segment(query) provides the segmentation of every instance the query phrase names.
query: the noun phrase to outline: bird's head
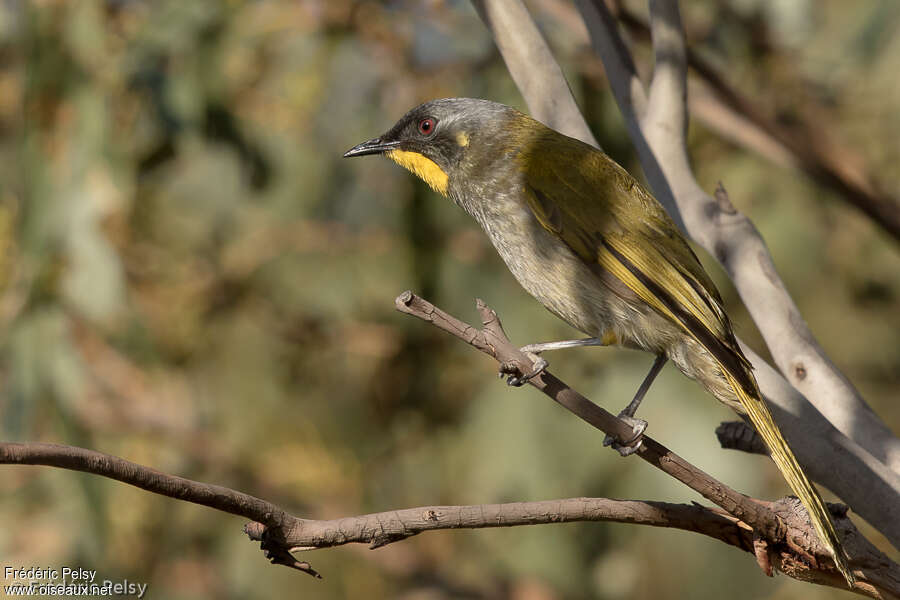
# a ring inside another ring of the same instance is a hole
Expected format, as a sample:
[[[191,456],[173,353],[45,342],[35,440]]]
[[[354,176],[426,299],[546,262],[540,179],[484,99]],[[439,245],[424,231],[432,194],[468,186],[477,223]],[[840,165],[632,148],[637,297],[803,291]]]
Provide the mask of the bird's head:
[[[510,122],[525,116],[507,106],[489,101],[469,98],[450,98],[430,101],[411,110],[398,121],[391,129],[382,135],[357,145],[345,153],[344,158],[372,154],[383,154],[420,177],[434,189],[446,196],[452,177],[457,174],[465,158],[473,153],[483,153],[493,146],[496,139],[507,131]]]

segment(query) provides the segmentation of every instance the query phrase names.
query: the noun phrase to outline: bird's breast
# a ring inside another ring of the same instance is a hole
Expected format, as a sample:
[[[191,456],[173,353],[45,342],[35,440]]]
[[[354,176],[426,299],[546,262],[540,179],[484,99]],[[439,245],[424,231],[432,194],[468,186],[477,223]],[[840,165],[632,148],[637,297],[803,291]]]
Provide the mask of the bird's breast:
[[[548,309],[574,327],[592,336],[600,336],[614,328],[616,322],[626,320],[634,310],[626,301],[613,294],[597,275],[558,237],[544,229],[531,212],[516,196],[515,191],[492,193],[489,201],[460,202],[480,224],[513,275],[524,288]]]

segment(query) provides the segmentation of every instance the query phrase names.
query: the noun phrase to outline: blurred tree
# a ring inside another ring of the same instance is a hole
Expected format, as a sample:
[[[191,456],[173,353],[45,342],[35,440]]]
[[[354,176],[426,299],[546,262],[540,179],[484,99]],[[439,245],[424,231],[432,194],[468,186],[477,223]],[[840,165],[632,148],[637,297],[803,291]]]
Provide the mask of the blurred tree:
[[[468,218],[383,160],[346,165],[339,156],[351,145],[393,123],[408,107],[437,96],[477,96],[525,107],[472,6],[459,1],[194,0],[37,0],[0,3],[0,420],[4,438],[84,445],[191,478],[241,489],[317,519],[422,504],[494,502],[585,495],[685,500],[677,484],[599,449],[599,438],[583,424],[532,395],[497,384],[490,361],[394,311],[390,301],[403,289],[415,289],[456,315],[472,315],[472,297],[482,297],[498,310],[515,341],[566,338],[573,333],[522,292]],[[741,554],[687,533],[590,524],[425,535],[372,553],[340,548],[315,556],[325,584],[271,567],[239,533],[240,520],[107,481],[45,469],[3,468],[0,505],[2,565],[68,565],[98,569],[101,578],[146,581],[154,598],[279,596],[449,598],[719,598],[724,588],[741,597],[834,597],[838,592],[760,576]],[[798,176],[790,161],[774,169],[768,156],[701,116],[691,130],[690,147],[704,189],[724,180],[765,237],[786,283],[818,339],[878,413],[897,429],[900,377],[900,281],[896,241],[826,181]],[[684,6],[692,48],[775,123],[826,129],[888,191],[898,196],[900,7],[889,1],[855,2],[703,1]],[[747,494],[772,498],[786,492],[778,475],[754,457],[719,451],[712,430],[723,417],[692,383],[666,370],[647,403],[648,422],[683,424],[659,436],[680,453]],[[598,64],[567,3],[535,0],[530,4],[602,146],[635,173],[638,165]],[[651,359],[625,352],[583,350],[558,355],[555,372],[594,398],[627,397]],[[741,335],[760,350],[764,345],[722,272],[709,261]],[[864,529],[887,552],[888,543]],[[642,66],[649,58],[635,45]]]

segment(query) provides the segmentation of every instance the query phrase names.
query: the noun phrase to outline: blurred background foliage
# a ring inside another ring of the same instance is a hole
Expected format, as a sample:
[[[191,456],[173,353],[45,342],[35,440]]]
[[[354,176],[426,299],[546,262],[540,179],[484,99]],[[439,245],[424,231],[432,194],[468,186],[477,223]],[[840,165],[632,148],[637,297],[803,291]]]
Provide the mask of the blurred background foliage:
[[[603,437],[529,389],[512,390],[496,380],[493,362],[434,329],[393,311],[393,297],[410,288],[451,312],[473,321],[476,295],[498,310],[515,342],[569,338],[573,333],[519,289],[479,230],[463,213],[384,159],[341,160],[342,151],[385,130],[410,107],[433,97],[475,95],[525,108],[489,37],[467,1],[179,0],[10,0],[0,4],[0,421],[3,438],[74,444],[111,453],[178,475],[238,488],[315,519],[421,505],[494,502],[588,495],[686,501],[700,499],[639,461],[621,459],[599,445]],[[151,598],[517,598],[722,598],[827,598],[841,593],[762,576],[747,555],[696,535],[624,525],[584,524],[428,534],[375,551],[349,546],[310,555],[324,582],[270,564],[241,533],[241,519],[87,475],[47,468],[3,467],[0,482],[0,553],[6,566],[81,566],[99,570],[98,577],[148,582]],[[691,44],[769,114],[785,122],[803,113],[841,142],[897,195],[900,154],[900,5],[894,2],[710,0],[683,3]],[[888,424],[900,425],[900,261],[896,242],[830,189],[727,140],[694,120],[690,138],[699,178],[708,190],[721,180],[763,233],[785,281],[825,349]],[[655,437],[741,491],[770,499],[788,492],[775,469],[759,458],[719,450],[712,429],[732,416],[691,382],[667,368],[643,410]],[[529,5],[551,43],[604,149],[634,172],[640,171],[614,104],[571,5],[558,0],[530,0]],[[554,371],[611,410],[628,401],[653,358],[623,350],[585,349],[550,355]],[[762,342],[718,267],[708,260],[743,336],[762,350]],[[648,69],[646,48],[635,42],[638,57]]]

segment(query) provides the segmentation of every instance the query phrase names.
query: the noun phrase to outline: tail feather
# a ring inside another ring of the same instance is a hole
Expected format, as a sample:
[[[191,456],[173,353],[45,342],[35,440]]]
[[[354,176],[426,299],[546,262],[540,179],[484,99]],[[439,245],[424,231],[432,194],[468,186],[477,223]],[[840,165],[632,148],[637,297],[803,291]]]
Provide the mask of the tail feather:
[[[774,420],[768,408],[758,392],[755,397],[749,393],[727,369],[722,369],[723,373],[736,394],[755,428],[762,437],[769,449],[774,462],[793,491],[797,495],[808,512],[813,526],[822,542],[831,553],[837,568],[852,588],[855,581],[849,566],[849,559],[839,539],[827,507],[818,492],[800,466]]]

